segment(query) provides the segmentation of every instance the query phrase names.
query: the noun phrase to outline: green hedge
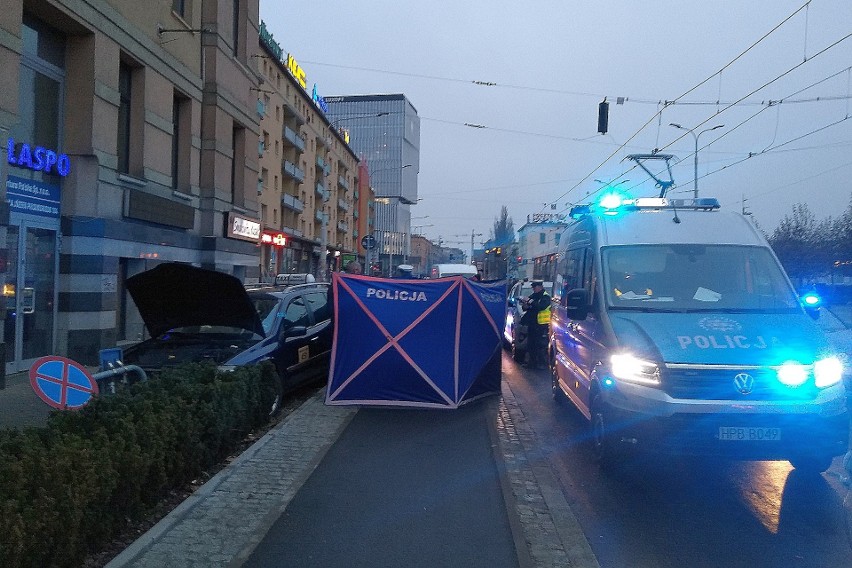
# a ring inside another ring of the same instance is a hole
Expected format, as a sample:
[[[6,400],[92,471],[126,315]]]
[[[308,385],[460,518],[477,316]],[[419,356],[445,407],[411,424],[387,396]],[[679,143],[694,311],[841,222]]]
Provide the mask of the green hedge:
[[[188,365],[164,372],[158,378],[135,386],[114,396],[98,397],[80,411],[53,412],[45,428],[0,431],[0,566],[79,566],[87,554],[101,549],[133,521],[145,518],[168,491],[185,485],[230,454],[247,434],[268,422],[268,413],[275,395],[275,371],[271,364],[242,368],[232,373],[217,373],[213,365]]]

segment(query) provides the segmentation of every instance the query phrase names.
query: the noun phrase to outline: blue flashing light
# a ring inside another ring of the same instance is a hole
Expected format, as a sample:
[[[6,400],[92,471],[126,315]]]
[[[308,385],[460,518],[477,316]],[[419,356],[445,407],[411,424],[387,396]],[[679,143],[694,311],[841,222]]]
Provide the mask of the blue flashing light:
[[[782,384],[793,387],[798,387],[805,383],[808,379],[810,374],[807,367],[799,363],[792,361],[787,361],[777,369],[777,375],[778,379]]]
[[[810,307],[819,307],[822,303],[821,297],[817,293],[813,292],[808,292],[802,296],[801,300],[805,306]]]
[[[607,388],[609,388],[614,387],[615,383],[615,381],[610,377],[605,377],[603,380],[603,386]]]
[[[611,210],[617,208],[622,205],[624,199],[622,195],[618,193],[606,193],[599,201],[599,206],[605,209]]]

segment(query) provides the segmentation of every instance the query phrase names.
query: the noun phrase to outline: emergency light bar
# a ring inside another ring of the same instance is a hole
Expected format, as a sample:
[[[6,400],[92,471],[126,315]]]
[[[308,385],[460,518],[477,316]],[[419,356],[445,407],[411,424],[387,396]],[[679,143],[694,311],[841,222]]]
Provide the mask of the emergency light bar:
[[[721,208],[717,198],[672,199],[663,197],[651,197],[620,199],[616,199],[610,194],[599,202],[594,204],[578,205],[571,208],[569,215],[572,219],[577,219],[583,216],[595,213],[611,214],[621,212],[645,210],[682,209],[711,211]]]

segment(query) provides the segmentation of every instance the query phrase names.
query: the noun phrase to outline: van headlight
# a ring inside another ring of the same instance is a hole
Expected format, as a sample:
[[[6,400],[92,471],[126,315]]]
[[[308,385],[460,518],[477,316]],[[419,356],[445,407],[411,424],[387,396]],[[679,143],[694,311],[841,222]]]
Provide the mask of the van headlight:
[[[843,364],[837,356],[832,356],[816,361],[814,365],[814,373],[815,385],[819,388],[823,388],[831,386],[838,383],[842,380],[843,370]]]
[[[629,382],[646,385],[656,386],[660,386],[660,373],[658,365],[654,363],[640,359],[628,353],[613,354],[610,359],[611,369],[614,378]]]

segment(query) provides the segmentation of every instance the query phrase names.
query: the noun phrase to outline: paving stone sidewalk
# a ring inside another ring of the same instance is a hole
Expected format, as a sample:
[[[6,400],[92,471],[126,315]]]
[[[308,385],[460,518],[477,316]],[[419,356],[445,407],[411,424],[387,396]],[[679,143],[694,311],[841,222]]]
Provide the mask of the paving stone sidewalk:
[[[199,566],[238,566],[242,564],[290,502],[356,413],[356,408],[323,405],[324,393],[322,389],[270,431],[108,564],[108,568],[126,567]],[[503,492],[507,502],[521,568],[568,566],[597,568],[598,564],[547,463],[532,463],[527,456],[535,454],[536,441],[508,385],[504,383],[493,432],[495,453],[505,485]]]

